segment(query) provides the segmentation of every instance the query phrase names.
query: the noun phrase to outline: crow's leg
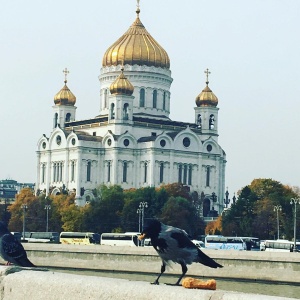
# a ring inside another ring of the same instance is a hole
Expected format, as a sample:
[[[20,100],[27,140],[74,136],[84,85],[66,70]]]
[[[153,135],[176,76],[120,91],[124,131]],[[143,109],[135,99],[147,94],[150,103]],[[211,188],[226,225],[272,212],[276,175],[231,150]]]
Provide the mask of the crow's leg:
[[[183,278],[187,271],[188,270],[186,264],[184,263],[180,263],[182,268],[182,274],[179,278],[175,285],[179,285],[182,278]]]
[[[151,284],[159,285],[159,279],[163,273],[164,273],[166,268],[166,265],[163,261],[161,268],[161,272],[158,276],[156,280],[152,283]]]

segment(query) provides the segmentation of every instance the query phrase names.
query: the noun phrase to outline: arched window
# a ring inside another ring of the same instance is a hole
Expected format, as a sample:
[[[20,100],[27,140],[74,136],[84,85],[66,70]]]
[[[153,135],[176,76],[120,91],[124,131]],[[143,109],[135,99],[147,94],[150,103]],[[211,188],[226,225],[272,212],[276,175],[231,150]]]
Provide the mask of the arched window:
[[[145,107],[145,89],[142,88],[140,91],[140,107]]]
[[[128,165],[127,162],[123,162],[123,182],[127,182],[127,169]]]
[[[206,186],[209,187],[210,185],[210,166],[207,166],[206,171]]]
[[[72,161],[71,166],[71,181],[75,181],[75,161]]]
[[[113,102],[111,105],[111,112],[110,110],[111,119],[115,119],[115,105]]]
[[[108,91],[106,88],[104,91],[104,108],[107,108],[108,106],[107,101],[108,103],[107,99],[108,101]]]
[[[42,164],[42,171],[41,182],[44,183],[45,183],[45,171],[46,167],[45,164]]]
[[[181,183],[182,183],[182,164],[180,164],[178,170],[178,182]]]
[[[164,163],[160,163],[160,171],[159,182],[162,183],[163,183],[164,179],[163,180],[164,174]]]
[[[148,182],[147,181],[147,164],[145,161],[144,166],[144,183]]]
[[[163,110],[167,109],[166,108],[166,92],[164,92],[163,95]]]
[[[215,121],[214,115],[212,114],[211,113],[209,120],[209,129],[214,129]]]
[[[154,90],[153,93],[153,108],[157,108],[157,90]]]
[[[91,181],[91,164],[90,160],[87,164],[87,180],[88,182]]]
[[[188,185],[192,185],[192,166],[190,165],[188,169]]]
[[[71,113],[67,113],[66,115],[65,122],[70,122],[71,117]]]
[[[197,119],[197,124],[200,129],[202,127],[202,123],[201,114],[198,114]]]
[[[127,103],[125,103],[123,109],[123,116],[124,120],[128,120],[129,118],[129,111],[128,113],[129,104]]]
[[[53,123],[53,127],[56,128],[58,124],[58,113],[55,113],[54,116]]]
[[[184,165],[183,180],[183,184],[185,184],[186,186],[187,182],[187,165]]]
[[[111,172],[111,162],[108,162],[108,167],[107,178],[107,182],[110,182]]]
[[[54,163],[53,166],[53,182],[56,182],[56,163]]]

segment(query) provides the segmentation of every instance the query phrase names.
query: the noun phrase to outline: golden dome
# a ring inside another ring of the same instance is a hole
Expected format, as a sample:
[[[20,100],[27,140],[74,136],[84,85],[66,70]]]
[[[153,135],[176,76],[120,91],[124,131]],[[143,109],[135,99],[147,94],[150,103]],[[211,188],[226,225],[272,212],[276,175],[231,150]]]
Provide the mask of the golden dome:
[[[218,99],[216,96],[208,86],[208,82],[205,83],[207,84],[206,86],[202,91],[196,98],[195,102],[196,102],[197,107],[202,106],[212,106],[216,107],[218,103]]]
[[[130,96],[133,94],[134,88],[132,84],[130,82],[125,76],[123,72],[124,71],[123,67],[121,70],[121,74],[118,77],[110,86],[110,93],[113,95],[126,95]]]
[[[74,95],[67,86],[67,84],[66,86],[67,80],[64,81],[65,84],[63,88],[55,95],[54,100],[55,105],[65,105],[74,106],[76,102],[76,98]]]
[[[148,32],[140,21],[139,16],[140,11],[138,7],[137,11],[137,18],[131,26],[113,45],[108,48],[103,57],[102,64],[103,67],[115,65],[142,65],[166,68],[169,69],[170,65],[170,61],[167,53],[159,44]]]

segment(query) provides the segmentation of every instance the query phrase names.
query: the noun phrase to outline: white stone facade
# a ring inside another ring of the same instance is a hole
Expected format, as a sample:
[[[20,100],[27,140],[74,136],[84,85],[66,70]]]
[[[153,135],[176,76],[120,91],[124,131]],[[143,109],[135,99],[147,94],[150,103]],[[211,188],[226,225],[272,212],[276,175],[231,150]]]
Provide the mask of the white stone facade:
[[[109,91],[110,86],[120,74],[121,65],[116,66],[104,67],[100,70],[100,106],[99,115],[93,118],[85,120],[76,120],[76,107],[61,103],[53,107],[54,119],[58,120],[49,136],[43,136],[39,139],[37,149],[37,176],[36,189],[47,193],[56,193],[62,188],[66,188],[69,192],[76,191],[76,200],[79,205],[84,205],[92,196],[92,190],[102,184],[110,185],[115,184],[121,185],[124,189],[151,186],[159,186],[176,182],[180,182],[190,187],[191,192],[196,191],[204,200],[201,214],[207,217],[212,209],[219,214],[223,211],[224,206],[226,154],[218,143],[218,108],[213,106],[196,106],[190,118],[195,120],[190,123],[178,121],[172,121],[169,117],[171,106],[170,87],[172,82],[171,71],[166,68],[150,66],[126,65],[124,67],[124,74],[134,87],[133,95],[111,95]],[[71,119],[66,118],[66,113],[71,113]]]

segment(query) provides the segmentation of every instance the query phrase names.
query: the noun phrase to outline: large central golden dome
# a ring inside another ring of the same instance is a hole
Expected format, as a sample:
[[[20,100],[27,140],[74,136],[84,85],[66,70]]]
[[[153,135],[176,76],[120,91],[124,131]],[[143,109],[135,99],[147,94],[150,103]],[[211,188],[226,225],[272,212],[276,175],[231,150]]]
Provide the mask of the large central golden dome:
[[[142,65],[166,68],[170,68],[170,61],[167,53],[151,35],[150,35],[141,22],[139,18],[139,13],[140,11],[138,7],[137,11],[137,18],[131,26],[124,35],[119,38],[113,45],[109,47],[103,57],[102,64],[103,67],[115,65],[127,65],[125,64],[134,65]]]

